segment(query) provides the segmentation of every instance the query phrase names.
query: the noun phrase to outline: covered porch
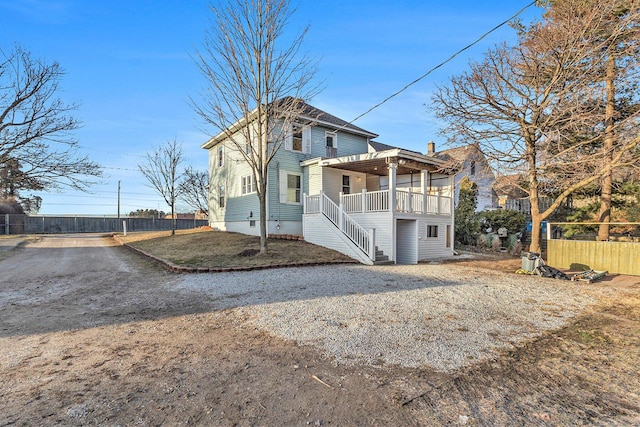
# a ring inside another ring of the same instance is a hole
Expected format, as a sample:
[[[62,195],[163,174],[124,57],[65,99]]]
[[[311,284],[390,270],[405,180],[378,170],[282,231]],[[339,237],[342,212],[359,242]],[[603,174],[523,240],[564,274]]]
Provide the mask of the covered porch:
[[[416,246],[414,259],[420,258],[418,239],[427,238],[426,227],[430,224],[452,224],[453,214],[453,176],[442,171],[444,165],[441,161],[432,157],[400,149],[389,150],[331,159],[315,159],[303,163],[308,181],[303,198],[303,211],[306,225],[303,229],[306,239],[328,247],[332,246],[319,242],[329,240],[316,230],[321,224],[313,215],[322,216],[350,241],[354,243],[371,261],[375,261],[376,247],[378,253],[382,251],[394,262],[403,248]],[[403,227],[413,220],[412,235],[408,237],[405,232],[398,236],[398,221],[402,222]],[[452,233],[451,227],[445,226],[447,233]],[[454,236],[447,236],[446,240],[450,242]],[[433,237],[437,237],[437,233],[433,231]]]

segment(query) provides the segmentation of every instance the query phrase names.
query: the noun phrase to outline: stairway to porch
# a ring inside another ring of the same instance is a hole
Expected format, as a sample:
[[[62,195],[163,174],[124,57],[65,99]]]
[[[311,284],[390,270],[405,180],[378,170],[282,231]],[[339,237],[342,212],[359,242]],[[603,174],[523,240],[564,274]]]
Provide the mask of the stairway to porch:
[[[306,241],[336,250],[354,258],[365,264],[371,265],[385,263],[394,263],[375,246],[375,229],[367,230],[355,221],[342,207],[336,204],[323,193],[316,196],[305,196],[305,208],[303,218],[303,233]]]

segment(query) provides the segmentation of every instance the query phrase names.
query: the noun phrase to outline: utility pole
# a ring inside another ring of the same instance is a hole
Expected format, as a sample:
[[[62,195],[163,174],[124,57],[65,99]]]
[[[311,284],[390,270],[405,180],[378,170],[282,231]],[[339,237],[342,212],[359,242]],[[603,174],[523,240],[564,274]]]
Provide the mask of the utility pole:
[[[120,219],[120,179],[118,182],[117,203],[117,218]]]

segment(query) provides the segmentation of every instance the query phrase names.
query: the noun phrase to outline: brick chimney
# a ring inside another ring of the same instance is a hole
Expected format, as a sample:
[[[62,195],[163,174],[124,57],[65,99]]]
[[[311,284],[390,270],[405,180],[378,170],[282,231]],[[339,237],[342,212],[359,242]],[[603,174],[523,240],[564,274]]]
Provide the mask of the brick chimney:
[[[433,141],[429,141],[427,145],[428,149],[427,151],[427,155],[431,155],[435,154],[435,144]]]

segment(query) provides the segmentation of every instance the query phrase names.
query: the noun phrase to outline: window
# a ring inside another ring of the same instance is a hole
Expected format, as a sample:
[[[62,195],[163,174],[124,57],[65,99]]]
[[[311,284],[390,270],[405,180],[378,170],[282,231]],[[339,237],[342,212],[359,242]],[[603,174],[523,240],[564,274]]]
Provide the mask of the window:
[[[326,150],[326,157],[329,158],[333,158],[337,157],[336,134],[328,131],[325,132]]]
[[[241,177],[241,194],[244,194],[243,195],[252,193],[256,191],[256,187],[255,182],[253,178],[253,175],[249,175]]]
[[[246,155],[250,155],[251,151],[251,145],[250,143],[246,143],[245,146],[245,153]]]
[[[437,238],[438,236],[438,226],[436,225],[428,225],[427,228],[427,238]]]
[[[350,194],[351,190],[350,183],[350,176],[346,175],[343,175],[342,178],[342,193],[345,194]]]
[[[218,167],[222,167],[223,166],[224,158],[223,151],[223,147],[221,146],[219,147],[218,148]]]
[[[329,131],[325,132],[326,146],[329,147],[336,147],[335,142],[335,138],[336,134],[331,132],[327,132]]]
[[[476,165],[475,160],[471,160],[470,165],[470,174],[471,176],[475,175],[476,171]]]
[[[302,200],[302,175],[298,173],[294,173],[282,170],[281,169],[279,176],[279,187],[280,203],[287,204],[300,204]]]
[[[256,221],[254,220],[250,220],[249,222],[249,226],[251,227],[255,227],[256,225]]]
[[[219,192],[218,199],[220,209],[225,207],[225,189],[224,185],[221,185],[219,188]]]
[[[447,232],[446,239],[446,247],[449,248],[451,247],[451,226],[452,225],[448,224],[446,226],[446,234]]]
[[[291,151],[302,153],[311,153],[311,126],[295,123],[291,125],[291,130],[285,143],[285,149]]]
[[[301,180],[299,175],[287,175],[287,203],[300,203],[301,199]]]
[[[292,151],[302,152],[303,150],[303,137],[302,126],[297,124],[292,125],[293,131]]]

